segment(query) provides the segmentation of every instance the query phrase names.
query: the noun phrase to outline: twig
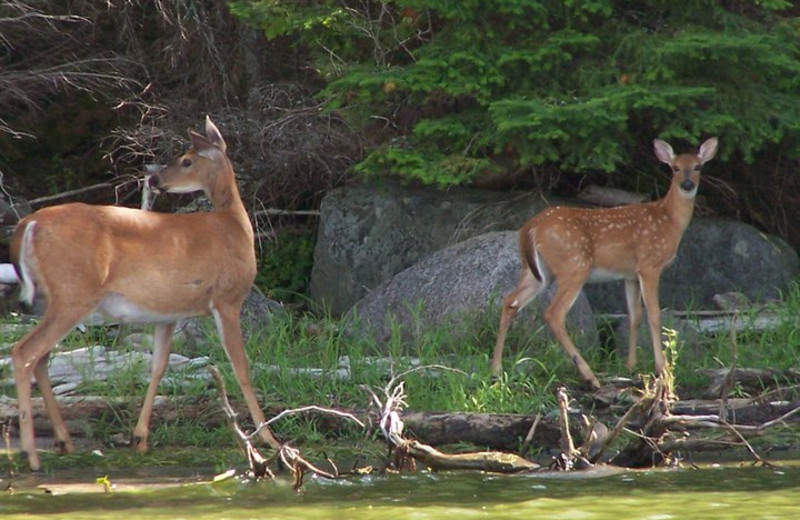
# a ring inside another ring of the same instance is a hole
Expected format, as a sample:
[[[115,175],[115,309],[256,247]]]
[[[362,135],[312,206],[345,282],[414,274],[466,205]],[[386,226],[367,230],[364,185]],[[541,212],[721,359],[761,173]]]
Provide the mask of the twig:
[[[719,416],[720,420],[727,420],[728,393],[733,384],[738,355],[738,346],[736,336],[736,327],[739,315],[736,309],[731,322],[730,331],[731,365],[723,383],[720,393],[720,405]]]
[[[619,420],[608,436],[606,438],[595,455],[589,459],[591,463],[596,463],[602,456],[606,450],[625,428],[625,427],[635,413],[638,413],[640,409],[644,407],[644,399],[642,398],[631,406]]]
[[[532,441],[539,423],[541,419],[541,414],[536,414],[533,422],[526,436],[520,449],[520,454],[525,454],[529,446]]]
[[[49,203],[66,199],[89,192],[104,189],[112,189],[114,186],[110,183],[104,182],[96,184],[47,196],[45,196],[29,200],[28,202],[32,207],[36,207],[49,204]]]
[[[757,462],[767,467],[772,467],[772,464],[760,456],[753,448],[750,444],[740,432],[725,421],[725,425],[729,426],[729,431],[731,431],[747,449]]]
[[[260,430],[285,417],[290,415],[302,413],[309,411],[316,411],[335,416],[351,420],[357,423],[361,428],[366,428],[366,425],[352,414],[347,412],[340,411],[315,405],[310,405],[293,409],[283,410],[274,417],[260,424],[248,437],[252,439],[257,436]]]
[[[557,403],[559,411],[559,422],[561,433],[560,447],[562,451],[568,458],[572,458],[576,451],[574,445],[569,429],[568,406],[569,398],[568,398],[565,387],[558,387],[556,395]]]
[[[764,423],[758,427],[759,431],[773,426],[779,423],[783,423],[787,419],[792,416],[800,412],[800,405],[776,419]]]
[[[559,424],[561,432],[560,447],[562,452],[551,462],[551,468],[562,470],[584,469],[592,466],[592,464],[580,451],[576,449],[570,432],[569,419],[569,398],[565,387],[559,387],[556,394],[556,398],[559,411]]]
[[[337,467],[332,464],[335,473],[328,472],[316,466],[302,456],[300,450],[284,443],[270,459],[265,458],[254,445],[252,440],[261,428],[269,428],[269,424],[290,414],[311,410],[316,410],[353,420],[363,427],[363,423],[351,414],[315,406],[309,406],[291,410],[285,410],[272,419],[259,425],[255,432],[248,435],[241,430],[236,420],[237,414],[230,404],[224,382],[217,368],[213,365],[208,367],[218,387],[223,408],[238,442],[245,452],[249,461],[252,474],[256,480],[264,478],[274,479],[274,475],[269,468],[269,464],[278,459],[292,472],[294,480],[294,489],[299,489],[302,484],[305,473],[310,472],[323,478],[335,479],[339,477]]]

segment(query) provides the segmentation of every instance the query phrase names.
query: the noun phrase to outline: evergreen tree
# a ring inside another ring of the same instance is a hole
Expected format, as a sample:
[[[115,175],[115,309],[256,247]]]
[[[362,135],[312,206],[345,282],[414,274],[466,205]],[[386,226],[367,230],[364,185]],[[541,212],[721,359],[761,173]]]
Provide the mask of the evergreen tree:
[[[719,135],[721,155],[731,172],[724,182],[745,187],[759,182],[752,170],[779,172],[796,168],[800,151],[800,9],[787,0],[636,0],[428,0],[378,1],[322,0],[315,1],[243,0],[231,2],[233,11],[262,28],[269,37],[290,37],[308,53],[326,86],[322,92],[330,109],[341,110],[373,138],[371,150],[356,169],[366,176],[391,174],[439,186],[462,184],[510,172],[532,184],[549,185],[561,179],[574,188],[586,176],[634,189],[652,174],[664,187],[668,180],[652,159],[652,138],[672,140],[678,149],[696,145],[705,137]],[[787,174],[771,181],[780,188],[800,187],[796,178]],[[775,201],[763,200],[761,206],[771,206]]]

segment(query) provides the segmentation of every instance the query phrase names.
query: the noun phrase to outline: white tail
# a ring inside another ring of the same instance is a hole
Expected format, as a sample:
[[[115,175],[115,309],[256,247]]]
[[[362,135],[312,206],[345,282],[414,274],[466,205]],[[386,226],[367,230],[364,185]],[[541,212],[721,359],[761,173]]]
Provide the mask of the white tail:
[[[120,207],[68,204],[41,209],[19,222],[12,238],[11,255],[24,287],[34,288],[47,299],[47,307],[38,325],[20,340],[11,351],[18,398],[21,446],[33,470],[41,468],[35,448],[32,417],[31,376],[35,377],[54,430],[57,447],[63,452],[73,452],[73,445],[54,398],[48,375],[48,356],[58,341],[89,314],[98,313],[120,322],[155,323],[152,375],[133,438],[135,448],[146,451],[153,403],[159,383],[167,367],[173,329],[178,319],[211,314],[255,424],[264,423],[263,411],[253,391],[240,326],[240,309],[253,283],[256,267],[252,226],[239,195],[232,166],[226,154],[226,144],[215,124],[206,118],[206,137],[190,131],[192,148],[149,179],[149,185],[154,191],[180,193],[204,191],[215,207],[212,213],[162,214]],[[275,448],[280,445],[267,426],[260,430],[261,439]]]
[[[669,165],[673,173],[670,189],[664,198],[653,202],[603,209],[585,209],[565,207],[552,207],[537,214],[520,229],[519,238],[522,269],[517,287],[504,298],[497,340],[493,354],[491,370],[493,376],[498,376],[502,369],[502,354],[508,328],[514,316],[552,281],[558,282],[556,294],[544,314],[545,321],[584,379],[595,387],[600,387],[599,382],[572,342],[565,328],[565,317],[585,283],[624,279],[630,323],[630,336],[627,366],[631,371],[636,363],[636,333],[642,317],[641,301],[643,297],[647,311],[657,374],[661,374],[665,365],[661,344],[661,328],[658,289],[661,272],[674,258],[681,239],[691,219],[702,166],[714,157],[718,142],[716,138],[710,138],[702,144],[697,153],[676,156],[669,144],[658,139],[654,141],[655,153],[659,160]]]

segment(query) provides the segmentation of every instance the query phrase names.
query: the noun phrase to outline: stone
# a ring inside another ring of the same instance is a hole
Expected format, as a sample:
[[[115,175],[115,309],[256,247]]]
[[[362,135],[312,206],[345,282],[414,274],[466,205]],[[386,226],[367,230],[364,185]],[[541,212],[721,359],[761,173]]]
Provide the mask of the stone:
[[[527,192],[514,194],[461,188],[443,191],[421,188],[409,188],[388,182],[380,185],[361,184],[342,187],[329,192],[322,201],[319,230],[314,253],[314,263],[310,281],[311,298],[325,306],[333,316],[340,316],[365,295],[396,274],[438,250],[480,234],[492,231],[517,229],[534,214],[545,207],[546,203],[539,195]]]
[[[310,285],[311,296],[317,302],[327,306],[333,316],[340,316],[360,299],[395,275],[439,250],[486,232],[518,229],[531,217],[550,204],[533,192],[520,193],[467,189],[437,190],[430,188],[410,188],[388,182],[380,185],[360,184],[332,190],[323,201]],[[750,300],[763,301],[776,298],[800,272],[797,253],[781,239],[761,232],[745,223],[721,219],[707,219],[695,217],[684,236],[675,261],[662,275],[660,290],[661,307],[675,310],[715,309],[714,295],[734,291],[740,292]],[[586,285],[585,291],[594,311],[602,313],[626,313],[623,283]]]
[[[521,266],[517,249],[517,232],[503,231],[483,234],[443,249],[399,273],[361,299],[347,316],[349,320],[357,320],[361,328],[381,343],[390,337],[393,325],[401,330],[410,340],[433,327],[448,326],[454,338],[474,329],[473,325],[482,323],[487,315],[491,318],[491,327],[496,330],[502,298],[515,287]],[[569,314],[567,323],[576,345],[584,347],[596,345],[599,341],[593,314],[585,297],[581,294]],[[544,328],[543,338],[553,339],[540,317],[554,293],[556,286],[552,286],[520,313],[511,328],[523,327],[526,334],[536,334]],[[508,340],[507,349],[513,347]]]

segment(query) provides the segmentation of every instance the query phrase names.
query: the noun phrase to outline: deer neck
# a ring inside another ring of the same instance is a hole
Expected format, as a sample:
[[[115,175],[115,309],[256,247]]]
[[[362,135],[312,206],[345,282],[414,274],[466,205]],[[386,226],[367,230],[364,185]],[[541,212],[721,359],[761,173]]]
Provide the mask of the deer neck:
[[[236,182],[235,175],[229,162],[224,169],[224,174],[219,174],[215,176],[214,181],[206,192],[206,194],[213,206],[215,212],[227,212],[233,214],[241,224],[243,228],[252,234],[252,226],[243,203],[240,196]]]
[[[673,181],[667,194],[660,202],[661,208],[675,226],[682,232],[687,228],[691,220],[695,204],[695,195],[688,196],[683,193],[678,185],[678,181]]]

